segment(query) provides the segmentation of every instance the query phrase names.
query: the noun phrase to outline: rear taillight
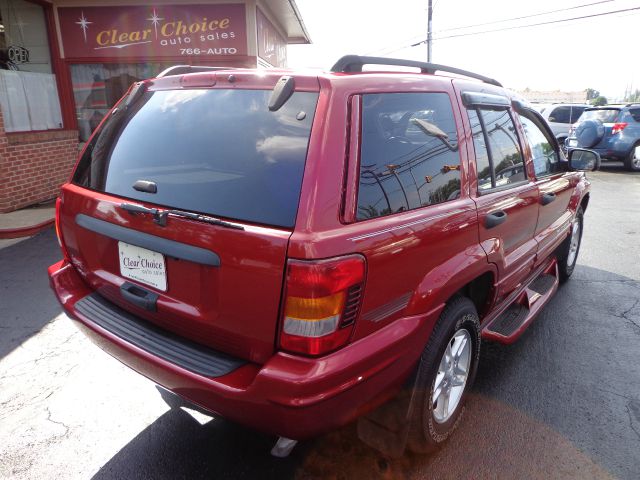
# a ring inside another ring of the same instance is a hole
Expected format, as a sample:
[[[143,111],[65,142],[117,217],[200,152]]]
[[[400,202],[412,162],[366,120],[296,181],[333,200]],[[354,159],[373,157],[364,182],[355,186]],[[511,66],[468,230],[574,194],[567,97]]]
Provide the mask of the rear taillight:
[[[70,258],[66,249],[64,245],[60,224],[60,219],[62,199],[59,196],[56,200],[55,213],[55,228],[57,239],[63,254],[63,258],[67,261],[70,261]]]
[[[621,132],[627,127],[628,123],[624,122],[620,123],[615,123],[612,127],[611,134],[614,135]]]
[[[321,355],[337,349],[346,344],[351,335],[361,302],[365,273],[365,260],[359,254],[335,259],[315,261],[289,260],[287,266],[284,306],[280,337],[280,347],[286,351],[311,355]]]

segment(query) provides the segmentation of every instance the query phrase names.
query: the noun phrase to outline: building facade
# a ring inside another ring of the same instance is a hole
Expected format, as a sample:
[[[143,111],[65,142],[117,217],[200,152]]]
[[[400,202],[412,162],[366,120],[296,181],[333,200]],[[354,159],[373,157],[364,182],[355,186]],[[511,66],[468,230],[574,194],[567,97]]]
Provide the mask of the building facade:
[[[73,167],[79,147],[86,141],[103,116],[135,81],[154,76],[171,65],[184,64],[235,67],[286,67],[286,44],[311,42],[294,0],[247,0],[207,1],[161,0],[151,4],[133,0],[0,0],[0,212],[7,212],[53,198]]]

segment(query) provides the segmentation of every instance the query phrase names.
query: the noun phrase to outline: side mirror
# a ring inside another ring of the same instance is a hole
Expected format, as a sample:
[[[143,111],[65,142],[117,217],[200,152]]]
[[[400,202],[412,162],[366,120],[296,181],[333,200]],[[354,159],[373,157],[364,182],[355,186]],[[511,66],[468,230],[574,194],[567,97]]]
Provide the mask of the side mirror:
[[[577,148],[569,151],[568,154],[568,160],[570,169],[576,171],[592,171],[600,169],[601,160],[600,156],[597,152],[590,150]]]

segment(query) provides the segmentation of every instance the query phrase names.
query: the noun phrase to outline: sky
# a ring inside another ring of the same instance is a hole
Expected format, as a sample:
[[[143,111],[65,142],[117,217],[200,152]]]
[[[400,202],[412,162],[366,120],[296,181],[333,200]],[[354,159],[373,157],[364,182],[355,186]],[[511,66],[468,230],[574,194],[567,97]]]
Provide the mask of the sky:
[[[469,70],[497,79],[504,85],[514,89],[581,91],[590,88],[598,90],[610,100],[621,100],[626,88],[640,89],[640,0],[547,0],[532,2],[494,0],[433,0],[433,62]],[[295,0],[313,42],[309,45],[289,45],[288,50],[289,67],[315,67],[328,69],[344,54],[358,54],[422,60],[427,60],[427,45],[409,46],[427,38],[427,0]],[[637,10],[540,26],[524,27],[528,25],[633,8]],[[496,29],[504,30],[480,34],[476,33]],[[525,16],[519,20],[500,21]]]

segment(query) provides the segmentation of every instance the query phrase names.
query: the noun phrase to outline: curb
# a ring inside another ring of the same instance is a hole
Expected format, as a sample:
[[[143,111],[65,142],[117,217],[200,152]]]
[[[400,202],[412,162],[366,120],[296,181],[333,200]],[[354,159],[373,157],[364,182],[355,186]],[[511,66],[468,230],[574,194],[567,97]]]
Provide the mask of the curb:
[[[0,239],[11,239],[31,236],[36,234],[46,229],[55,223],[55,219],[49,219],[45,221],[34,225],[16,228],[0,229]]]

